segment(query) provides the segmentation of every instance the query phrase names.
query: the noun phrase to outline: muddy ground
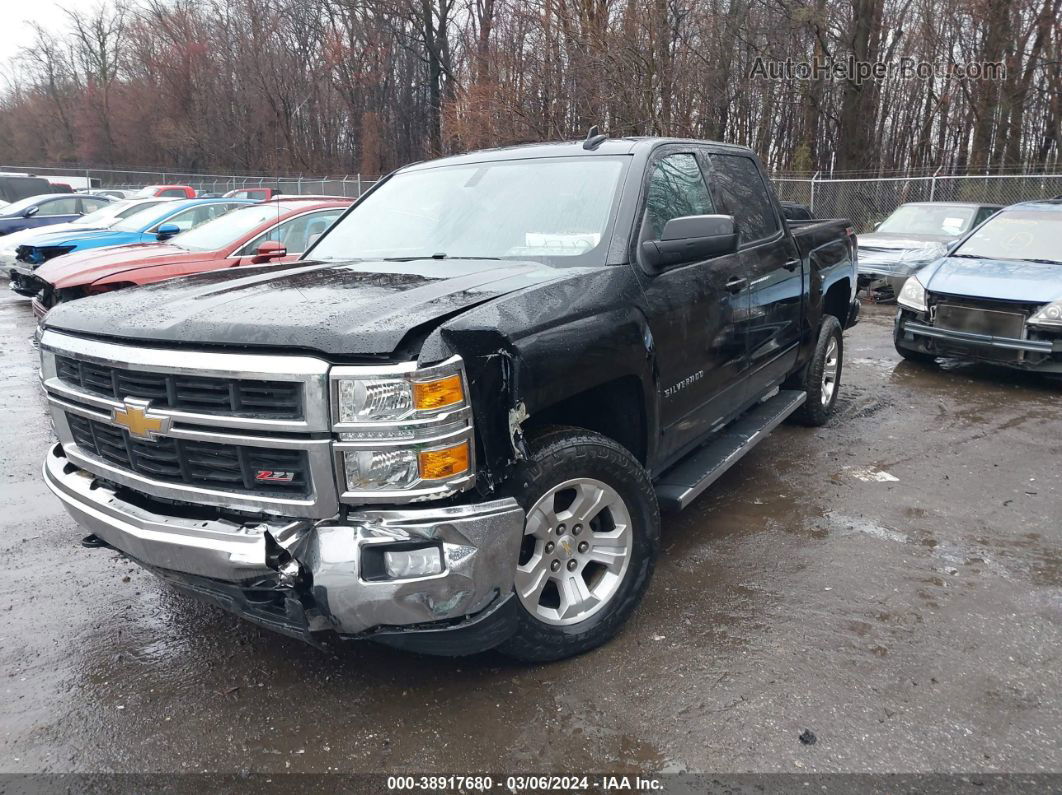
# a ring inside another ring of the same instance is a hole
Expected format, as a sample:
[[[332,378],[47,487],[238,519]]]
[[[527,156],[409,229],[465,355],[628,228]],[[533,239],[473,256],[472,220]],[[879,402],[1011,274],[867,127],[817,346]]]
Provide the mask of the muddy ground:
[[[1062,386],[1009,372],[961,365],[927,369],[901,362],[890,344],[891,310],[871,307],[848,337],[839,416],[822,430],[783,426],[683,514],[665,518],[663,553],[647,598],[627,628],[607,648],[545,668],[516,665],[494,654],[459,660],[420,657],[362,644],[337,657],[265,632],[173,592],[112,552],[83,550],[80,531],[44,487],[38,469],[51,434],[38,388],[29,303],[0,297],[0,391],[3,409],[0,535],[0,771],[651,771],[1062,771],[1062,401]],[[818,737],[813,746],[797,740],[807,728]]]

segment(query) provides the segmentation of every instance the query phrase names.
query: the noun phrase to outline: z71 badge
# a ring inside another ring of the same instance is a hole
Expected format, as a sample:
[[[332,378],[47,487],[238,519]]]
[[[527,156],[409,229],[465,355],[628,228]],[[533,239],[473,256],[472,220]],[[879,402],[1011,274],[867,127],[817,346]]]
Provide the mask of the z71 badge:
[[[295,474],[293,471],[274,470],[258,470],[255,476],[255,481],[260,482],[289,483],[293,481]]]

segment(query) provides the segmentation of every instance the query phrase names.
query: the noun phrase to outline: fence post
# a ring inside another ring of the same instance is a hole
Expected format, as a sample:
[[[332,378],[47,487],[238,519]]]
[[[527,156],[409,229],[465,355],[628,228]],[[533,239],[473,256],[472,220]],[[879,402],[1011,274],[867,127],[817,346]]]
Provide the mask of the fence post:
[[[357,178],[357,190],[356,197],[360,197],[362,194],[362,177],[359,171]]]
[[[821,172],[816,171],[814,175],[812,176],[810,186],[810,198],[809,209],[813,215],[814,214],[815,204],[815,183],[817,178]]]
[[[929,199],[930,202],[934,201],[936,181],[939,174],[942,169],[941,165],[934,173],[931,180],[931,189]]]

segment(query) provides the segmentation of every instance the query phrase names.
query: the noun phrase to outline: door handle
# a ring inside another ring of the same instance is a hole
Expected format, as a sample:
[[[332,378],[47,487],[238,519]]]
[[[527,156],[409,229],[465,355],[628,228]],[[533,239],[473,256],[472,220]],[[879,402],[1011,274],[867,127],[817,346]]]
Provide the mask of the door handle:
[[[741,292],[748,284],[748,278],[733,276],[726,283],[726,289],[731,293],[735,294]]]
[[[795,269],[801,265],[801,260],[797,259],[785,262],[784,267],[787,270],[791,272],[797,270]]]

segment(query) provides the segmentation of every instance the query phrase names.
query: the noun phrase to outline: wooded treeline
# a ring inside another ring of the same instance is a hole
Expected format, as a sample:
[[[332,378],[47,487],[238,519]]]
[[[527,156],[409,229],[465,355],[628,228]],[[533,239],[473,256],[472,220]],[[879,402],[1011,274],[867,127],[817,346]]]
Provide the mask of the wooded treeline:
[[[0,163],[66,163],[323,174],[381,174],[401,164],[439,154],[516,142],[582,137],[593,123],[612,135],[661,134],[726,140],[751,145],[775,172],[889,173],[937,170],[981,173],[1058,168],[1062,117],[1062,0],[136,0],[132,6],[71,7],[66,30],[37,30],[36,45],[11,60],[0,105]],[[998,80],[964,80],[945,73],[924,81],[895,74],[859,85],[851,79],[771,80],[749,75],[757,59],[814,63],[925,61],[946,72],[949,64],[1003,62],[1007,76]]]

